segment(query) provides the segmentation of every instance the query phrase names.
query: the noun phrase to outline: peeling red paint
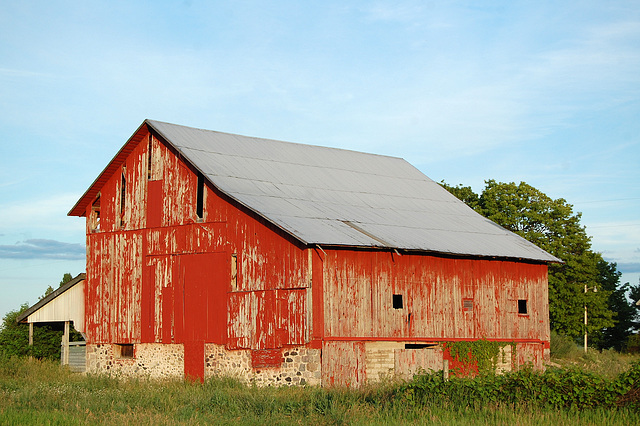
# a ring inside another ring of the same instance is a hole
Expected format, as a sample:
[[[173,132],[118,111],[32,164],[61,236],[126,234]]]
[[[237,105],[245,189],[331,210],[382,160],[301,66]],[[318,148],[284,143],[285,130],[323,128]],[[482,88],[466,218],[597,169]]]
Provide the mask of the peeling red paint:
[[[199,374],[200,352],[191,350],[200,347],[203,342],[227,345],[230,349],[239,348],[262,350],[307,344],[307,289],[310,283],[309,256],[306,249],[281,232],[276,231],[262,220],[235,205],[216,190],[206,185],[204,193],[204,217],[200,221],[196,216],[196,172],[182,161],[176,152],[156,138],[147,134],[131,152],[120,169],[124,174],[115,173],[101,188],[100,229],[93,229],[88,219],[88,279],[91,284],[86,297],[88,324],[87,336],[90,343],[185,343],[185,368],[190,365],[188,374]],[[236,289],[231,288],[231,259],[237,253]],[[126,182],[123,215],[120,214],[122,182]],[[90,218],[92,211],[89,205],[86,216]]]
[[[266,349],[264,350],[252,350],[251,352],[252,368],[270,368],[279,367],[283,361],[282,352],[280,349]]]

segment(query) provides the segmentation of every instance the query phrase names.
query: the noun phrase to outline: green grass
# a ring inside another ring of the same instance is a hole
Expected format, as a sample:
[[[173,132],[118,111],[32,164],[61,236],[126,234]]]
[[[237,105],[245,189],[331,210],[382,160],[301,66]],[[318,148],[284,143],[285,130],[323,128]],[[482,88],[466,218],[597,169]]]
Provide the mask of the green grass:
[[[523,425],[536,424],[614,424],[627,425],[640,423],[640,413],[631,407],[551,408],[523,398],[519,403],[510,403],[488,398],[489,393],[478,393],[484,384],[466,379],[455,379],[442,385],[450,395],[421,392],[420,380],[406,384],[387,383],[358,390],[326,389],[311,387],[253,388],[229,379],[211,379],[202,384],[180,381],[122,380],[101,376],[73,374],[53,362],[12,358],[0,360],[0,425],[45,424],[57,425],[112,424],[164,425],[175,424],[344,424],[513,424]]]
[[[625,371],[629,369],[632,363],[637,362],[640,358],[637,354],[633,355],[618,352],[612,349],[600,351],[590,347],[585,354],[584,347],[576,344],[572,338],[565,336],[558,335],[552,331],[551,336],[551,365],[563,368],[578,368],[585,371],[600,375],[607,378],[613,378]]]

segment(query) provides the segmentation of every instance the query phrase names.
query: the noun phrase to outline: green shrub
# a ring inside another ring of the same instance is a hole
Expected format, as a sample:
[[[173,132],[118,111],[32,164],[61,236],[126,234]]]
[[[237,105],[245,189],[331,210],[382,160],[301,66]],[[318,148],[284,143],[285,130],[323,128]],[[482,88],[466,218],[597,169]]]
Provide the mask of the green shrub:
[[[626,343],[626,348],[625,348],[628,353],[633,353],[635,354],[640,353],[640,334],[636,333],[629,336]]]
[[[574,359],[578,357],[583,354],[583,349],[579,348],[572,337],[566,336],[558,334],[554,331],[552,331],[550,337],[550,352],[552,357],[565,358]]]
[[[636,389],[640,388],[640,363],[635,363],[630,370],[611,380],[598,375],[575,368],[565,370],[554,368],[549,369],[542,373],[527,369],[495,376],[480,376],[473,378],[453,378],[447,381],[443,379],[441,373],[434,373],[417,376],[402,388],[401,395],[408,400],[432,404],[437,403],[453,406],[463,406],[468,407],[476,405],[503,404],[514,406],[523,404],[530,407],[558,409],[610,408],[621,404],[632,405],[637,403],[635,395]]]
[[[59,360],[64,323],[38,324],[34,324],[33,333],[33,345],[29,347],[29,326],[26,324],[20,324],[15,321],[20,315],[27,310],[29,306],[24,303],[19,309],[8,312],[3,319],[0,328],[0,354],[7,356],[30,356],[41,359]],[[76,331],[71,324],[70,333],[70,341],[83,340],[81,334]]]

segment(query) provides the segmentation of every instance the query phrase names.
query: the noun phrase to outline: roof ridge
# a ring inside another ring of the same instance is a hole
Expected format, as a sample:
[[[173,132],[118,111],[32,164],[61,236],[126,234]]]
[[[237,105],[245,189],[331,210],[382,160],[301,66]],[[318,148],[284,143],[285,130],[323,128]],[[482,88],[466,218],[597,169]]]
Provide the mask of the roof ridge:
[[[351,149],[307,143],[297,142],[279,139],[245,135],[242,134],[212,130],[202,128],[171,123],[157,120],[145,119],[145,123],[150,124],[156,131],[160,131],[152,126],[155,123],[198,131],[236,137],[245,138],[262,141],[293,145],[296,146],[331,150],[335,150],[341,152],[347,152],[369,156],[397,159],[404,161],[410,164],[402,157],[383,154],[373,153]],[[180,145],[174,143],[175,147]]]

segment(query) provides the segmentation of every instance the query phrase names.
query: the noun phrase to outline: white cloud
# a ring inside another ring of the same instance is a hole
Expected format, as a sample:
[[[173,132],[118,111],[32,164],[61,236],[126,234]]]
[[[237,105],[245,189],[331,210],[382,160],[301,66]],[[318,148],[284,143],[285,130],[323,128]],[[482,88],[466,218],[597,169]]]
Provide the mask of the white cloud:
[[[41,259],[64,260],[85,260],[85,248],[84,244],[74,243],[68,243],[46,239],[30,239],[10,245],[0,245],[0,258],[9,259]]]

